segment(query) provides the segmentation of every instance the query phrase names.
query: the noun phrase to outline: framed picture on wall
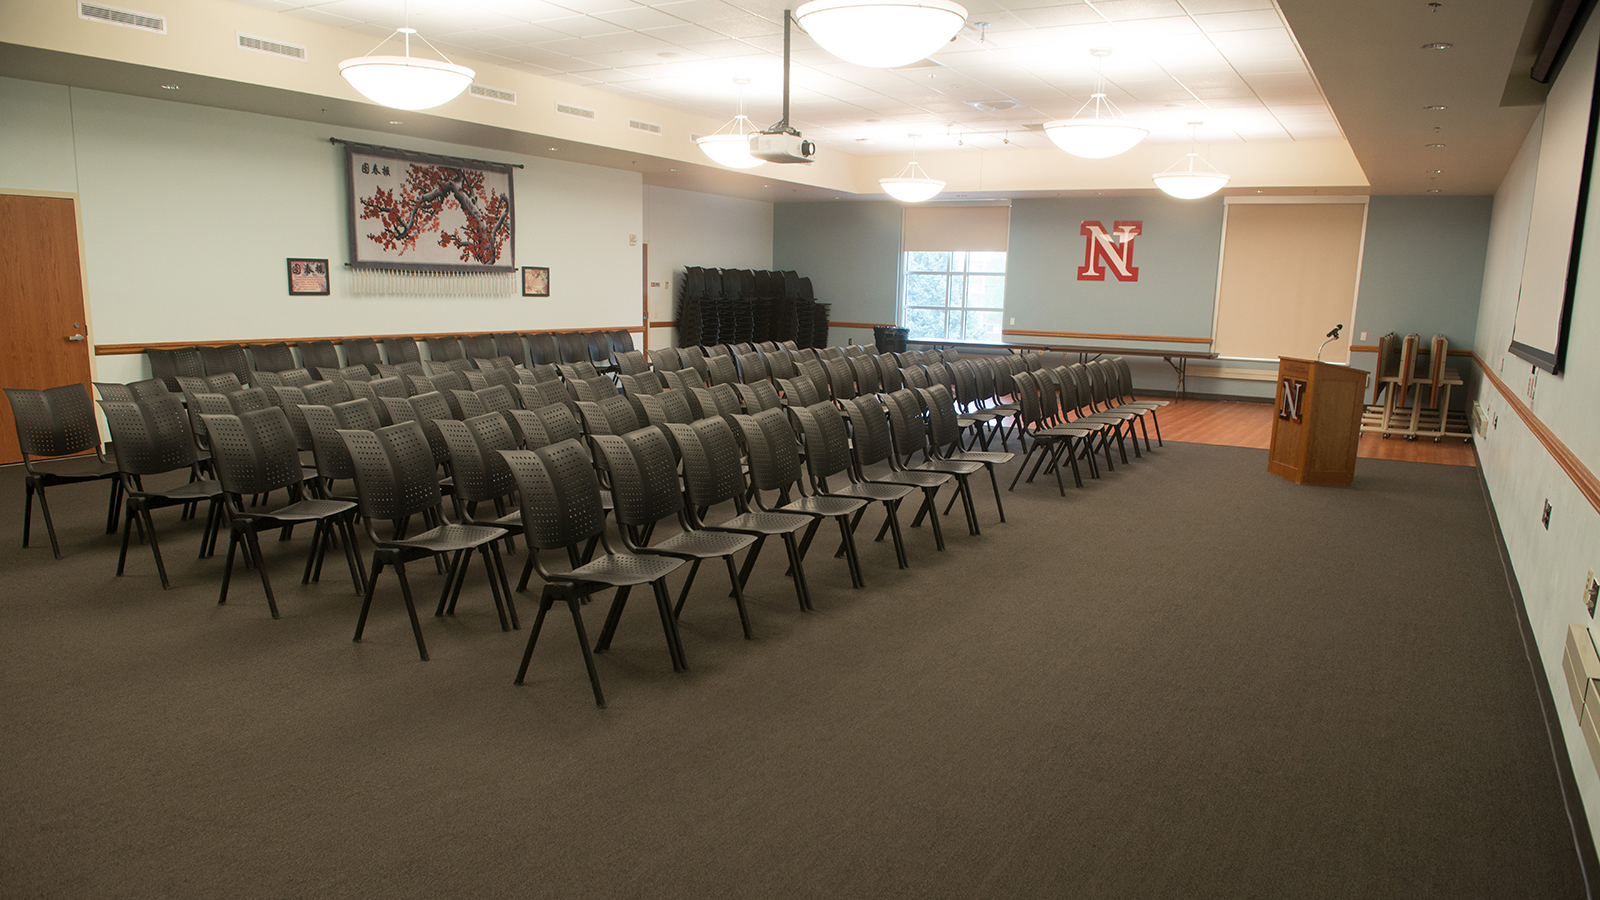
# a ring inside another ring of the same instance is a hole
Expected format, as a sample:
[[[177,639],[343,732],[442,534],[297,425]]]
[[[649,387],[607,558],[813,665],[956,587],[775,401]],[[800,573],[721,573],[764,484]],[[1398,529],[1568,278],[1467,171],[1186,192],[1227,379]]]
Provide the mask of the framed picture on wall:
[[[522,295],[526,297],[550,297],[550,271],[548,267],[522,267]]]
[[[326,295],[330,294],[328,259],[303,259],[289,258],[287,262],[289,295]]]

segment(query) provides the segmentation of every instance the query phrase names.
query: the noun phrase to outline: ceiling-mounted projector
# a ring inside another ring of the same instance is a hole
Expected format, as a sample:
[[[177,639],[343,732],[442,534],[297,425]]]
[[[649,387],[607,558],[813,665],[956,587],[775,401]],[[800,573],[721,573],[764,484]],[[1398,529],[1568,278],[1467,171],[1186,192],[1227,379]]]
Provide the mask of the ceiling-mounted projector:
[[[793,132],[782,132],[776,133],[767,132],[754,135],[751,140],[750,156],[772,163],[795,163],[808,164],[812,162],[816,153],[816,147],[814,143]]]

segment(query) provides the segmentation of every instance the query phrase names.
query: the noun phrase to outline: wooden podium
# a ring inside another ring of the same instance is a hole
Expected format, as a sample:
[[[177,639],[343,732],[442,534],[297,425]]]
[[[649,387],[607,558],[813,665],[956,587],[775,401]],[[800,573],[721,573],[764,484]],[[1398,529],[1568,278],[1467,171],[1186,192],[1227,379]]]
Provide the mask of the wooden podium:
[[[1299,484],[1344,485],[1353,481],[1367,373],[1361,369],[1281,356],[1276,391],[1276,406],[1267,471]]]

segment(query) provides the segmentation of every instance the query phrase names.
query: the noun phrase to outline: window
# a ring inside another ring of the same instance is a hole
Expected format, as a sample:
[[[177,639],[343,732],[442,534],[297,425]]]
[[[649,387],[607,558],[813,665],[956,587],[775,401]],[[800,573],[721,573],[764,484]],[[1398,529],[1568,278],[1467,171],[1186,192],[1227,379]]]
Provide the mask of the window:
[[[1001,342],[1006,253],[973,251],[911,251],[903,253],[902,273],[901,318],[912,340]]]

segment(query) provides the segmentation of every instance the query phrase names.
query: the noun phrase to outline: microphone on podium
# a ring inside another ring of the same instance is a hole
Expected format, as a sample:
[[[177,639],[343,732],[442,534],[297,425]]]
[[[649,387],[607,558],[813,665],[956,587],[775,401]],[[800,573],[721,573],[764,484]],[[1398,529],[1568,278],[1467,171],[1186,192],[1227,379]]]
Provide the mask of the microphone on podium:
[[[1320,362],[1322,350],[1326,344],[1338,339],[1338,338],[1343,327],[1342,323],[1335,326],[1326,335],[1327,338],[1319,348],[1316,361]]]

